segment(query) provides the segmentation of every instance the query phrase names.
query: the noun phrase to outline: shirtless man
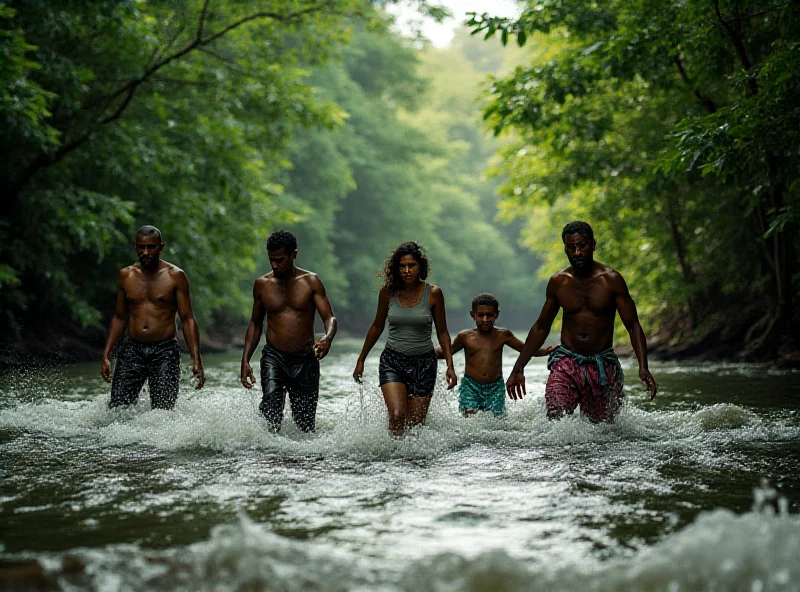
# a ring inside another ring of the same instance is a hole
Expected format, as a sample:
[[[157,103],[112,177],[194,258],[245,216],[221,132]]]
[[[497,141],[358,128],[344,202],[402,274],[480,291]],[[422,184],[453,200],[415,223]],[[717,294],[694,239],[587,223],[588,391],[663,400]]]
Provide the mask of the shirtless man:
[[[615,317],[617,311],[630,336],[633,348],[639,362],[639,376],[653,400],[657,392],[657,385],[648,368],[646,339],[638,318],[636,307],[622,275],[613,269],[592,259],[596,244],[591,227],[586,222],[573,222],[563,227],[562,238],[570,266],[551,277],[546,288],[546,301],[538,318],[530,330],[523,349],[506,384],[511,399],[521,399],[525,393],[525,381],[523,370],[533,353],[539,349],[548,335],[559,308],[563,309],[561,344],[551,352],[548,363],[551,373],[546,386],[545,395],[548,419],[558,419],[565,413],[572,414],[579,404],[584,415],[594,422],[612,420],[623,401],[623,373],[618,359],[612,348]]]
[[[452,349],[453,354],[464,348],[466,362],[465,375],[460,384],[459,409],[466,416],[473,415],[480,411],[490,411],[496,417],[503,416],[505,412],[505,390],[502,375],[502,355],[504,347],[508,346],[517,351],[522,351],[524,344],[508,329],[494,327],[499,314],[499,303],[492,294],[483,293],[473,297],[470,315],[476,323],[476,328],[459,332],[453,340]],[[535,356],[546,356],[553,348],[536,351]],[[435,348],[438,359],[444,359],[442,348]]]
[[[117,299],[115,311],[110,324],[107,342],[102,354],[101,373],[106,382],[111,382],[109,354],[128,326],[128,335],[119,352],[111,389],[110,408],[135,404],[146,380],[149,387],[152,408],[173,409],[178,395],[180,372],[180,351],[176,337],[175,314],[180,315],[185,340],[193,361],[192,374],[198,377],[197,390],[204,385],[205,377],[199,350],[199,333],[192,307],[188,280],[183,270],[159,258],[165,246],[160,230],[152,226],[143,226],[136,234],[135,245],[140,262],[122,269],[117,276]]]
[[[337,324],[323,284],[316,274],[296,267],[294,263],[297,255],[297,241],[292,233],[280,230],[272,234],[267,240],[267,249],[272,272],[256,279],[253,290],[254,301],[250,323],[247,330],[241,367],[241,383],[250,390],[256,382],[249,361],[260,340],[265,314],[267,318],[266,344],[262,352],[260,373],[263,398],[259,408],[273,431],[279,431],[283,418],[285,396],[288,392],[293,419],[300,430],[314,432],[319,388],[319,361],[327,355],[337,329]],[[317,311],[323,321],[326,334],[314,343],[314,321]]]

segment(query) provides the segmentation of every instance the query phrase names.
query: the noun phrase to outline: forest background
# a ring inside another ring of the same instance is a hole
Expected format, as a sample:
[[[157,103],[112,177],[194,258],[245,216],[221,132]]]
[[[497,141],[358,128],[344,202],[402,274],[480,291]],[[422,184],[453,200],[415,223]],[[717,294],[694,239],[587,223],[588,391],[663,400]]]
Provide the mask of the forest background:
[[[400,35],[381,4],[352,0],[283,0],[264,4],[222,0],[53,2],[28,0],[0,3],[0,159],[5,188],[0,227],[0,327],[7,361],[46,356],[95,355],[113,306],[117,270],[134,261],[133,234],[143,224],[155,224],[165,233],[166,258],[187,271],[202,332],[213,337],[247,321],[254,277],[269,270],[264,245],[269,232],[284,227],[299,235],[299,265],[321,274],[343,330],[358,334],[372,321],[384,258],[402,240],[419,240],[431,254],[432,280],[445,290],[452,332],[467,325],[469,301],[480,290],[499,296],[503,325],[526,329],[539,313],[547,277],[565,265],[559,230],[568,221],[585,218],[596,228],[598,259],[624,271],[652,342],[667,356],[797,360],[797,224],[800,212],[800,7],[794,2],[707,1],[597,2],[528,0],[515,20],[478,13],[444,50]],[[439,7],[419,0],[417,10],[436,19],[447,16]]]

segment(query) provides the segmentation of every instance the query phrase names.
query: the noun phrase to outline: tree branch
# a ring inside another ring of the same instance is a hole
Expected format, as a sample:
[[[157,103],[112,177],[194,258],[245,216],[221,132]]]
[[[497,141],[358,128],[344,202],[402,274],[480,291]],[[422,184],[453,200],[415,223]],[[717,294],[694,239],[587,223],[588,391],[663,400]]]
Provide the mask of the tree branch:
[[[758,94],[758,84],[755,78],[750,72],[752,68],[752,64],[741,37],[730,25],[728,21],[724,19],[721,13],[719,5],[719,0],[713,0],[715,12],[718,20],[725,30],[729,39],[736,50],[742,65],[748,76],[748,85],[752,94],[754,95]],[[740,22],[736,24],[740,25]]]
[[[717,108],[713,100],[702,94],[698,87],[694,86],[693,93],[703,106],[712,114],[716,112]],[[677,67],[683,81],[689,86],[693,86],[689,77],[685,69],[681,59],[680,51],[673,57]]]
[[[85,111],[95,108],[105,101],[109,102],[121,98],[121,102],[112,113],[95,121],[95,126],[102,126],[113,122],[120,118],[130,104],[138,88],[150,79],[159,71],[173,62],[182,58],[197,49],[212,43],[232,31],[246,24],[257,20],[270,19],[285,23],[289,23],[300,19],[307,15],[333,7],[334,0],[327,0],[297,11],[283,14],[271,11],[261,11],[242,18],[205,37],[201,37],[210,0],[206,0],[201,15],[201,22],[198,27],[198,35],[186,46],[149,66],[140,77],[129,81],[100,101],[80,110]],[[53,154],[40,153],[20,175],[9,184],[12,195],[16,196],[33,177],[41,170],[57,163],[88,140],[97,129],[93,127],[90,132],[84,133],[78,138],[62,146]]]

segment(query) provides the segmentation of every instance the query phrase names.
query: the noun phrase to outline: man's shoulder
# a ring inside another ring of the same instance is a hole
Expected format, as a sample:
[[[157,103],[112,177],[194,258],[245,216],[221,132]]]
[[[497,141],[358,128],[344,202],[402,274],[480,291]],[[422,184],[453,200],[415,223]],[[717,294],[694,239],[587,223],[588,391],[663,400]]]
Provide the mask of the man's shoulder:
[[[562,269],[553,274],[550,278],[549,283],[559,285],[565,282],[572,281],[574,278],[574,271],[571,265],[567,267]]]
[[[615,269],[607,265],[600,262],[595,262],[596,266],[596,275],[604,278],[611,282],[618,282],[623,280],[622,274]]]
[[[185,272],[180,268],[176,265],[166,261],[161,260],[162,270],[167,272],[171,276],[181,275],[185,276]]]
[[[254,289],[260,290],[268,288],[269,285],[275,282],[274,274],[271,272],[264,274],[255,279],[254,284]]]
[[[172,282],[176,283],[179,287],[188,285],[188,279],[183,269],[171,263],[161,260],[161,272],[166,274]]]
[[[121,268],[118,274],[118,278],[122,280],[127,278],[134,274],[141,272],[141,267],[139,263],[135,263],[125,267]]]
[[[295,279],[300,280],[315,286],[322,284],[320,277],[314,272],[300,268],[296,268],[297,276],[296,274]]]

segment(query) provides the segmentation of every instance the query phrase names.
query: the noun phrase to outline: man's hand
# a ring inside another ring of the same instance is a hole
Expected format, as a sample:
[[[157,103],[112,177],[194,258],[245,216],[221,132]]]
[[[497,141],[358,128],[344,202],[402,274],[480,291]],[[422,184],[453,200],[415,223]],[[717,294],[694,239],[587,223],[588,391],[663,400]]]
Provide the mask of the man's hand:
[[[523,371],[514,371],[509,377],[506,383],[507,392],[509,397],[514,400],[521,400],[526,393],[525,386],[525,379]]]
[[[101,375],[106,382],[111,382],[111,369],[109,360],[107,356],[103,356],[101,363],[101,367],[100,371]]]
[[[193,363],[192,375],[198,378],[198,382],[195,388],[196,390],[200,389],[204,386],[205,382],[204,367],[203,369],[202,361],[198,360]]]
[[[639,375],[640,379],[644,384],[650,396],[649,395],[650,400],[653,400],[657,393],[658,389],[657,384],[655,380],[651,374],[648,369],[640,368]]]
[[[552,345],[548,347],[540,349],[534,354],[534,357],[538,357],[549,356],[550,353],[558,347],[558,345]]]
[[[364,363],[362,360],[358,360],[355,368],[353,374],[354,381],[362,385],[362,377],[364,370]]]
[[[241,382],[244,387],[248,389],[252,389],[255,383],[254,375],[251,367],[248,362],[242,362],[241,367],[240,376]]]
[[[318,340],[313,347],[314,353],[318,360],[323,359],[328,353],[331,346],[331,341],[328,337],[324,336]]]
[[[452,390],[457,384],[457,376],[453,367],[449,366],[447,369],[445,377],[446,377],[447,387],[448,390]]]

